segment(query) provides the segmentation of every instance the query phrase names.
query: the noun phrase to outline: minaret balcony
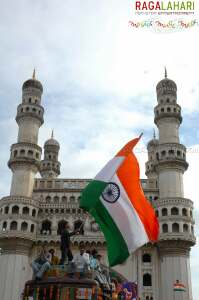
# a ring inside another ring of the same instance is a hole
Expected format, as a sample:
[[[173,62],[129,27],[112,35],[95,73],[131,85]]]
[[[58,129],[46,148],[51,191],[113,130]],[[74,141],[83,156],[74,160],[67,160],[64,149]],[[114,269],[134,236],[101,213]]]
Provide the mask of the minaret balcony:
[[[16,143],[11,146],[11,152],[10,159],[8,163],[9,168],[10,167],[14,164],[20,164],[24,163],[31,164],[39,166],[41,157],[42,149],[38,145],[29,143]]]
[[[168,197],[166,198],[162,198],[154,201],[153,199],[152,203],[154,208],[159,208],[167,206],[181,206],[189,209],[193,209],[193,201],[190,200],[190,199],[179,197]]]
[[[155,118],[154,121],[157,126],[160,119],[167,118],[176,118],[179,122],[180,123],[182,122],[181,109],[181,107],[177,104],[158,104],[154,109]]]
[[[37,104],[31,104],[21,103],[23,104],[19,104],[17,110],[16,122],[19,124],[19,121],[24,118],[30,117],[31,118],[36,118],[41,124],[42,125],[44,121],[43,118],[44,113],[44,109],[41,105]]]
[[[182,233],[178,232],[174,233],[173,232],[171,233],[161,233],[159,236],[159,241],[166,241],[170,240],[171,241],[180,240],[185,242],[186,245],[186,242],[190,243],[190,246],[192,246],[196,244],[196,238],[193,233]]]
[[[188,168],[188,164],[186,161],[186,148],[184,145],[177,143],[165,143],[163,144],[159,144],[156,149],[156,159],[154,164],[156,165],[156,168],[165,167],[177,167],[183,170],[184,171]]]

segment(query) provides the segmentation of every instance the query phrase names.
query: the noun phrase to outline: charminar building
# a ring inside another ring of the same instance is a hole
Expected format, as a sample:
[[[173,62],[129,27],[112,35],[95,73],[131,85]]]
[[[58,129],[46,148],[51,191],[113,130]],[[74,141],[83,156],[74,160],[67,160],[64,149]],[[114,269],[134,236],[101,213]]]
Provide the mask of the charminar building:
[[[73,253],[77,251],[80,244],[84,245],[86,249],[97,248],[102,255],[105,264],[107,260],[106,251],[106,242],[95,221],[90,217],[85,216],[79,206],[82,189],[88,184],[89,179],[69,179],[59,178],[60,172],[59,151],[60,145],[53,135],[45,143],[42,157],[42,149],[38,144],[39,129],[43,122],[44,109],[42,105],[43,86],[33,75],[32,79],[25,81],[22,87],[22,97],[17,109],[16,121],[18,126],[18,135],[16,143],[12,144],[8,163],[12,176],[10,195],[3,197],[0,201],[0,300],[19,300],[25,283],[32,275],[30,263],[37,255],[40,246],[45,244],[50,248],[55,248],[59,256],[59,234],[65,221],[68,221],[72,230],[79,227],[83,223],[81,234],[72,238]],[[190,249],[195,244],[193,212],[193,202],[189,199],[185,198],[183,188],[183,175],[189,166],[186,160],[186,147],[179,141],[179,128],[182,121],[181,108],[177,101],[177,88],[176,83],[168,78],[165,71],[165,77],[156,86],[157,104],[154,109],[154,121],[158,129],[159,135],[148,142],[148,160],[146,164],[146,179],[141,180],[145,194],[152,204],[159,219],[160,227],[159,241],[155,244],[148,244],[141,248],[135,253],[123,264],[115,268],[129,280],[138,282],[139,295],[141,300],[192,300],[190,260]],[[178,280],[186,286],[186,292],[173,292],[173,285]],[[40,173],[41,178],[35,178],[36,173]]]

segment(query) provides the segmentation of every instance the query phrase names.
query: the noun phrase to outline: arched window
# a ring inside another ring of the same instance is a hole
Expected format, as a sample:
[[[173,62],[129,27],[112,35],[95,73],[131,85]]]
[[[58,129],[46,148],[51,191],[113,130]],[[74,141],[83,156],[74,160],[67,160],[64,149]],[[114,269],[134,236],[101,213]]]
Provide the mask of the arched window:
[[[164,149],[161,153],[161,154],[163,157],[166,156],[166,151]]]
[[[14,157],[16,157],[18,152],[17,150],[14,150]]]
[[[61,235],[62,232],[65,227],[65,224],[68,222],[64,220],[61,220],[58,224],[57,235]]]
[[[147,253],[146,253],[144,254],[143,254],[142,258],[142,262],[145,263],[150,263],[151,261],[151,255]]]
[[[2,226],[2,230],[5,231],[7,228],[7,223],[8,222],[4,221]]]
[[[19,214],[19,207],[16,205],[12,207],[12,214]]]
[[[75,197],[73,196],[70,197],[70,202],[75,202]]]
[[[40,208],[38,212],[38,216],[41,216],[43,212],[43,209]]]
[[[34,224],[31,224],[31,229],[30,230],[32,234],[34,231],[34,226],[35,228]]]
[[[22,222],[21,225],[21,230],[23,231],[27,231],[28,227],[28,223],[26,222]]]
[[[193,210],[190,210],[190,214],[191,218],[193,214],[192,211]]]
[[[164,112],[164,108],[161,108],[161,112]]]
[[[74,226],[74,230],[80,229],[79,234],[84,235],[84,230],[83,226],[84,228],[83,223],[81,220],[77,220],[76,222],[75,220]]]
[[[173,151],[172,149],[168,151],[169,155],[174,155],[174,149]]]
[[[187,216],[187,209],[185,208],[182,209],[182,214],[183,216]]]
[[[188,232],[188,228],[189,230],[188,225],[188,224],[183,224],[183,232]]]
[[[51,222],[48,220],[46,220],[42,222],[42,225],[40,233],[46,235],[50,235],[51,233]]]
[[[32,150],[28,150],[28,155],[29,157],[33,157],[33,151]]]
[[[9,206],[6,206],[4,209],[4,213],[7,214],[9,213]]]
[[[10,230],[17,230],[17,222],[16,221],[12,221],[10,224]]]
[[[172,207],[171,210],[171,215],[178,215],[179,213],[179,209],[176,207]]]
[[[62,202],[65,202],[63,203],[67,202],[67,197],[66,196],[62,196]]]
[[[20,155],[25,155],[25,150],[23,149],[20,150]]]
[[[51,197],[49,196],[46,197],[46,202],[49,203],[51,202]]]
[[[146,272],[143,276],[143,286],[152,286],[152,281],[151,274],[147,273]]]
[[[163,208],[162,211],[162,216],[167,216],[168,215],[168,211],[167,208]]]
[[[162,224],[162,231],[163,233],[167,233],[168,231],[168,224],[164,223],[166,224]]]
[[[167,107],[167,112],[171,112],[171,108],[169,107]]]
[[[29,208],[27,207],[23,207],[22,214],[27,215],[29,214]]]
[[[177,150],[177,156],[181,156],[181,151]]]
[[[59,197],[58,196],[54,196],[54,203],[59,203]]]
[[[35,217],[36,215],[36,209],[33,209],[32,212],[32,216]]]
[[[178,233],[179,231],[179,224],[177,223],[173,223],[172,226],[172,232]]]
[[[144,299],[149,300],[149,296],[145,296],[147,297]]]

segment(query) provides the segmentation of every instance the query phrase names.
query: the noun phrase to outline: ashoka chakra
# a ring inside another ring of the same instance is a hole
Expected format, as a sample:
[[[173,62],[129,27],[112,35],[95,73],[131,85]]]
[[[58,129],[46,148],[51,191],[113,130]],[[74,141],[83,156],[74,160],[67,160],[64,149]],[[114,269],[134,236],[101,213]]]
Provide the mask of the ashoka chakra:
[[[118,185],[112,182],[109,182],[104,190],[102,194],[102,198],[106,201],[110,203],[113,203],[117,201],[120,196],[120,190]]]

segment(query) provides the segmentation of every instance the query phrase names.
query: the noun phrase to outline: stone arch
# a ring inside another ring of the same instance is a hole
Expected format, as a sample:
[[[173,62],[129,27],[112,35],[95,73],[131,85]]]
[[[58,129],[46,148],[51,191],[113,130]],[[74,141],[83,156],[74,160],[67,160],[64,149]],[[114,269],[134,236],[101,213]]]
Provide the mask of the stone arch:
[[[21,149],[20,151],[20,155],[25,155],[25,149]]]
[[[75,197],[74,196],[70,196],[70,202],[75,202]]]
[[[182,209],[182,214],[183,216],[187,216],[188,214],[187,209],[185,208]]]
[[[36,215],[36,209],[33,209],[32,212],[32,216],[35,217]]]
[[[27,156],[28,154],[29,157],[33,157],[33,153],[34,154],[32,150],[28,150]]]
[[[146,272],[143,276],[143,286],[152,286],[152,278],[151,274],[147,273]]]
[[[144,253],[142,256],[142,262],[145,263],[151,263],[151,255],[148,253]]]
[[[32,234],[34,232],[35,226],[34,224],[31,224],[30,231]]]
[[[46,196],[46,202],[49,203],[51,202],[51,196],[47,195],[49,196]]]
[[[10,224],[10,230],[17,230],[18,225],[16,221],[12,221]]]
[[[42,234],[49,235],[51,234],[51,222],[48,220],[44,220],[42,223],[41,229],[40,233]]]
[[[9,213],[9,206],[6,206],[4,209],[4,213],[7,214]]]
[[[22,214],[27,215],[28,215],[30,210],[29,207],[25,206],[24,208],[23,206],[22,213]]]
[[[164,233],[168,233],[168,225],[169,224],[165,223],[163,224],[162,225],[162,232]]]
[[[56,194],[53,199],[54,203],[59,203],[59,198]]]
[[[65,196],[66,195],[62,196],[62,200],[61,198],[62,202],[66,203],[64,202],[67,202],[67,197]]]
[[[189,231],[189,227],[188,224],[183,224],[183,232],[188,232]]]
[[[4,221],[2,225],[2,231],[5,231],[7,228],[7,221]]]
[[[19,206],[18,205],[14,205],[12,208],[12,214],[19,214]]]
[[[179,224],[177,223],[173,223],[172,226],[172,232],[177,233],[179,232]]]
[[[179,209],[176,207],[172,207],[171,210],[171,215],[179,215]]]
[[[162,216],[167,216],[168,214],[168,209],[166,208],[162,208]]]
[[[28,229],[28,223],[24,221],[24,222],[21,223],[21,231],[27,231]]]

